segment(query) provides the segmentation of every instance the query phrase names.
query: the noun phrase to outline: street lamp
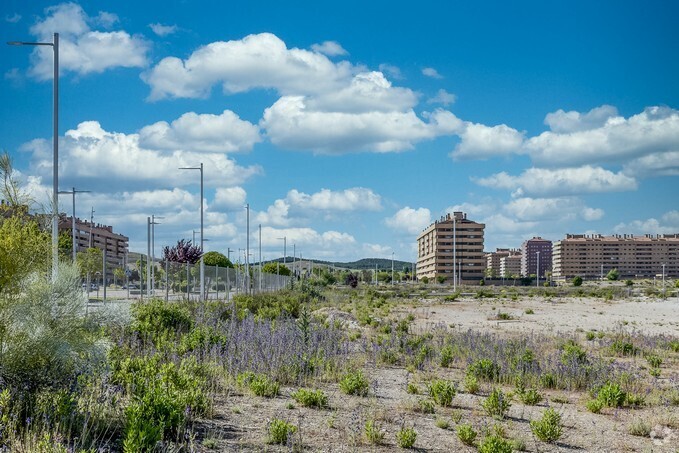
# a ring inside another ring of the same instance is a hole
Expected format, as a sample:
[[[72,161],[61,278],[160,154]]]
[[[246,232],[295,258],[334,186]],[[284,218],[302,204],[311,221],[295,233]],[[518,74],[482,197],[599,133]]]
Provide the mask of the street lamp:
[[[200,213],[201,227],[200,231],[201,235],[200,252],[201,250],[200,267],[200,283],[201,293],[200,300],[202,300],[204,296],[204,260],[202,255],[204,248],[203,229],[204,231],[204,218],[203,214],[204,206],[203,208],[204,200],[203,196],[204,192],[204,178],[203,163],[201,162],[199,167],[181,167],[178,169],[191,170],[200,170]]]
[[[536,287],[539,287],[540,275],[539,276],[540,258],[540,251],[538,251],[536,252],[537,256],[537,260],[536,283]]]
[[[74,186],[71,191],[59,191],[58,194],[72,194],[72,259],[74,264],[76,261],[76,251],[77,247],[76,234],[76,222],[75,217],[76,219],[75,197],[76,193],[88,193],[91,191],[85,190],[77,190]]]
[[[151,234],[150,237],[150,263],[146,263],[150,266],[150,281],[151,294],[154,295],[155,291],[155,226],[162,223],[154,221],[157,219],[164,219],[164,217],[152,215],[150,219]]]
[[[250,293],[250,283],[249,262],[249,258],[250,254],[249,250],[250,232],[250,223],[249,225],[250,217],[250,207],[248,203],[244,206],[246,210],[246,255],[245,259],[246,269],[246,279],[247,289],[246,293]]]
[[[283,240],[284,242],[284,247],[283,262],[284,266],[286,265],[286,261],[287,249],[286,250],[287,244],[287,236],[283,236],[285,237],[277,238],[279,240]]]
[[[31,42],[11,41],[6,44],[17,46],[51,46],[53,49],[53,146],[53,167],[52,216],[52,271],[53,279],[56,277],[58,264],[58,165],[58,108],[59,92],[58,88],[59,82],[59,33],[53,33],[53,43],[41,42]]]
[[[391,284],[393,287],[394,283],[394,252],[392,252],[391,267]]]

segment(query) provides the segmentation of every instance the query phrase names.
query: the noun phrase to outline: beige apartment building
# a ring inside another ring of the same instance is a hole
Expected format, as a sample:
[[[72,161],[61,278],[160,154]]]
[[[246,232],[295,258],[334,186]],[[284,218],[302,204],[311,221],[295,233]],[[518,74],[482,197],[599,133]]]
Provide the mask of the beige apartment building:
[[[520,276],[521,274],[522,256],[520,252],[515,252],[517,253],[506,256],[500,257],[500,271],[499,276],[507,278],[511,278],[513,276]]]
[[[113,280],[113,270],[124,266],[127,253],[129,237],[113,232],[111,226],[84,221],[76,217],[75,229],[76,237],[76,252],[81,252],[91,247],[97,248],[106,252],[107,274],[107,279]],[[61,215],[59,223],[59,231],[67,231],[70,237],[72,231],[72,216]]]
[[[507,257],[519,254],[519,260],[520,258],[520,253],[518,250],[506,248],[497,248],[495,252],[490,252],[485,255],[486,261],[486,268],[485,272],[487,277],[494,278],[499,278],[506,274],[502,273],[501,265],[501,259]]]
[[[563,280],[578,276],[588,279],[596,279],[605,277],[610,270],[617,268],[620,278],[649,277],[664,275],[670,277],[679,277],[679,234],[651,235],[637,236],[624,234],[611,236],[593,235],[580,235],[568,234],[565,238],[553,244],[553,278]]]
[[[454,278],[461,283],[477,283],[484,277],[485,259],[483,250],[484,246],[484,233],[485,225],[468,219],[466,213],[454,211],[453,215],[449,214],[427,227],[417,238],[418,246],[417,275],[418,280],[426,277],[433,280],[440,276],[452,283]]]

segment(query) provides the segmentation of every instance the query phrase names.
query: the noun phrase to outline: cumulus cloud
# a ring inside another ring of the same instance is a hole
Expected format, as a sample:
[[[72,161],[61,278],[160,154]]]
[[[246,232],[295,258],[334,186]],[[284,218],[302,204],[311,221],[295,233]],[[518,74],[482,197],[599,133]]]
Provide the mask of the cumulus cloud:
[[[632,176],[644,177],[661,176],[679,176],[679,151],[668,151],[649,154],[632,160],[624,164],[623,169],[623,173]]]
[[[251,150],[255,143],[261,141],[258,127],[247,121],[241,119],[233,111],[225,110],[221,115],[189,113],[184,114],[170,124],[164,121],[160,121],[151,125],[143,127],[139,132],[139,142],[141,146],[151,149],[225,153],[238,151]]]
[[[635,179],[620,172],[616,173],[598,167],[584,166],[573,168],[566,168],[557,170],[551,169],[529,168],[520,175],[513,176],[503,172],[484,178],[472,178],[476,183],[482,186],[498,189],[516,190],[518,194],[545,196],[546,195],[570,195],[590,193],[615,192],[634,190],[638,187]]]
[[[605,213],[603,209],[598,208],[584,207],[581,211],[581,216],[583,220],[588,221],[594,221],[599,220],[603,217]]]
[[[679,211],[675,210],[667,212],[661,216],[660,220],[653,218],[638,220],[634,220],[628,223],[621,223],[615,226],[613,230],[617,233],[638,234],[675,234],[679,233]]]
[[[604,126],[609,119],[618,116],[618,112],[615,107],[608,105],[602,105],[591,110],[585,114],[575,111],[566,112],[561,109],[555,112],[547,114],[545,118],[544,123],[549,126],[552,131],[558,133],[568,133],[596,129]]]
[[[221,84],[225,93],[235,93],[257,88],[274,89],[283,94],[307,94],[331,91],[343,87],[354,74],[361,71],[347,62],[334,63],[325,55],[318,52],[296,48],[288,49],[285,43],[276,36],[270,33],[248,35],[243,39],[224,42],[214,42],[198,49],[185,60],[174,57],[166,57],[144,74],[142,78],[151,88],[150,100],[157,100],[167,98],[202,98],[208,96],[214,84]]]
[[[427,100],[427,103],[432,104],[441,104],[445,106],[452,104],[456,101],[456,95],[448,92],[443,89],[439,89],[435,96]]]
[[[487,216],[497,212],[498,208],[496,204],[489,200],[487,200],[481,203],[472,203],[466,202],[451,206],[445,209],[444,214],[451,214],[455,212],[460,212],[467,213],[470,218],[474,216],[476,217]]]
[[[604,214],[603,210],[596,208],[592,208],[585,206],[583,201],[576,197],[539,198],[521,197],[512,200],[504,206],[504,212],[522,221],[535,221],[556,220],[563,221],[574,220],[578,218],[588,221],[599,220]]]
[[[392,79],[399,80],[404,78],[402,73],[399,67],[387,63],[383,63],[378,66],[379,71],[390,76]]]
[[[495,214],[486,218],[481,222],[486,225],[486,229],[485,233],[486,237],[491,237],[496,234],[509,233],[526,235],[525,234],[534,230],[540,223],[533,221],[518,221],[511,217],[509,217],[503,214]]]
[[[461,130],[458,134],[461,140],[452,153],[452,157],[457,160],[470,159],[486,159],[490,157],[500,156],[520,151],[524,138],[524,134],[504,124],[495,126],[487,126],[483,124],[465,122]]]
[[[376,258],[391,256],[392,251],[392,247],[379,244],[368,243],[364,243],[362,247],[363,252],[367,257]]]
[[[385,219],[386,225],[393,230],[413,235],[418,234],[425,228],[431,224],[431,212],[426,208],[421,208],[415,209],[408,207],[404,207],[398,211],[392,216]]]
[[[76,129],[68,130],[60,140],[60,172],[63,179],[78,178],[93,188],[105,186],[113,189],[133,185],[137,187],[174,187],[198,184],[199,176],[191,177],[177,167],[197,166],[200,162],[204,163],[204,179],[207,186],[237,185],[262,171],[259,166],[241,167],[223,154],[213,153],[201,153],[181,150],[165,152],[144,148],[139,142],[139,134],[129,134],[105,131],[97,121],[87,121],[79,124]],[[52,159],[51,154],[51,146],[47,140],[37,139],[23,145],[23,149],[32,153],[31,166],[35,174],[45,176],[51,174]]]
[[[525,148],[535,163],[547,166],[570,166],[589,163],[617,163],[659,152],[676,151],[679,144],[679,111],[666,107],[648,107],[642,112],[627,118],[619,116],[611,116],[614,112],[609,106],[603,106],[603,113],[597,112],[595,119],[579,120],[572,122],[564,121],[563,114],[559,120],[551,119],[552,124],[557,125],[557,130],[567,131],[562,133],[550,131],[541,134],[526,141]]]
[[[338,42],[334,41],[324,41],[323,43],[317,44],[313,44],[311,47],[313,51],[322,54],[329,56],[336,56],[347,55],[348,53]]]
[[[167,36],[176,32],[179,28],[175,25],[165,25],[158,23],[149,24],[149,26],[153,32],[157,35],[161,37]]]
[[[293,228],[275,228],[263,225],[262,230],[262,245],[265,247],[278,247],[282,245],[280,238],[285,237],[288,245],[294,244],[299,248],[304,248],[314,250],[328,250],[333,249],[338,246],[351,246],[356,243],[355,237],[347,233],[331,230],[323,232],[319,232],[312,228],[307,227]]]
[[[422,74],[428,77],[438,79],[443,79],[443,76],[440,75],[437,70],[431,67],[426,67],[422,69]]]
[[[216,190],[212,207],[233,210],[242,209],[246,202],[247,193],[242,187],[235,186],[237,187],[218,187]]]
[[[52,42],[54,32],[60,32],[60,68],[62,72],[70,71],[82,75],[101,72],[118,67],[144,67],[147,63],[147,54],[150,48],[149,43],[141,37],[131,35],[124,31],[103,32],[90,29],[90,24],[101,25],[107,28],[113,25],[118,19],[114,14],[102,12],[96,17],[89,17],[80,6],[73,2],[45,8],[45,16],[29,29],[40,41]],[[50,79],[53,75],[53,52],[51,48],[43,46],[37,46],[31,55],[32,63],[30,74],[42,80]]]

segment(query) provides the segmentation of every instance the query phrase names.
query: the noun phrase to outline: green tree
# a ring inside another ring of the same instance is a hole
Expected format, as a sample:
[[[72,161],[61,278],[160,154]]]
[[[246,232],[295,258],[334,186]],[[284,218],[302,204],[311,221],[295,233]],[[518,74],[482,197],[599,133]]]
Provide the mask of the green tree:
[[[612,281],[617,281],[619,278],[619,271],[615,268],[609,271],[606,276],[607,280]]]
[[[233,264],[226,256],[221,253],[215,251],[211,251],[203,254],[204,266],[216,266],[226,268],[234,268]]]
[[[573,286],[574,286],[578,287],[582,285],[583,281],[582,277],[578,276],[577,276],[573,278],[572,282]]]
[[[262,268],[262,273],[277,274],[287,276],[291,276],[291,272],[288,267],[281,263],[274,262],[270,262],[263,265]]]
[[[88,248],[86,251],[77,253],[76,260],[77,264],[82,276],[87,276],[87,290],[89,292],[92,275],[102,271],[103,264],[102,262],[103,254],[101,250],[97,248]]]
[[[124,282],[125,280],[125,270],[122,268],[115,268],[113,272],[114,277],[117,283],[120,284]]]
[[[70,261],[72,256],[72,237],[70,229],[69,231],[64,230],[59,233],[58,241],[59,259],[62,261]]]
[[[17,215],[6,218],[0,217],[0,293],[15,293],[18,289],[19,281],[33,271],[47,272],[50,266],[51,256],[50,235],[39,227],[38,223],[30,218]]]

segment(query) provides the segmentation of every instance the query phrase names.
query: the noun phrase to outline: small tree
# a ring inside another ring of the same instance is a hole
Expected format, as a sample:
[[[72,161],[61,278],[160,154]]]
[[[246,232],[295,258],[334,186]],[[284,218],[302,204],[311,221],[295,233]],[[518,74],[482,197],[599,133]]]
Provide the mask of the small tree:
[[[446,280],[444,276],[438,275],[436,278],[437,283],[441,284],[445,283],[445,279]]]
[[[345,277],[344,283],[352,288],[356,288],[358,285],[358,275],[353,273],[348,273]]]
[[[617,281],[619,278],[619,273],[617,269],[615,268],[609,271],[606,276],[607,280],[612,281]]]
[[[167,246],[163,248],[163,259],[172,262],[194,264],[200,260],[202,253],[199,247],[192,244],[192,242],[180,239],[175,246],[171,247]]]
[[[276,274],[286,276],[291,276],[291,271],[288,267],[281,263],[274,262],[269,262],[262,266],[262,273]]]
[[[578,287],[582,285],[583,281],[582,277],[578,276],[577,276],[573,278],[572,282],[573,286]]]
[[[203,255],[204,264],[207,266],[216,266],[226,268],[234,268],[233,264],[226,256],[221,253],[214,251],[210,251]]]

